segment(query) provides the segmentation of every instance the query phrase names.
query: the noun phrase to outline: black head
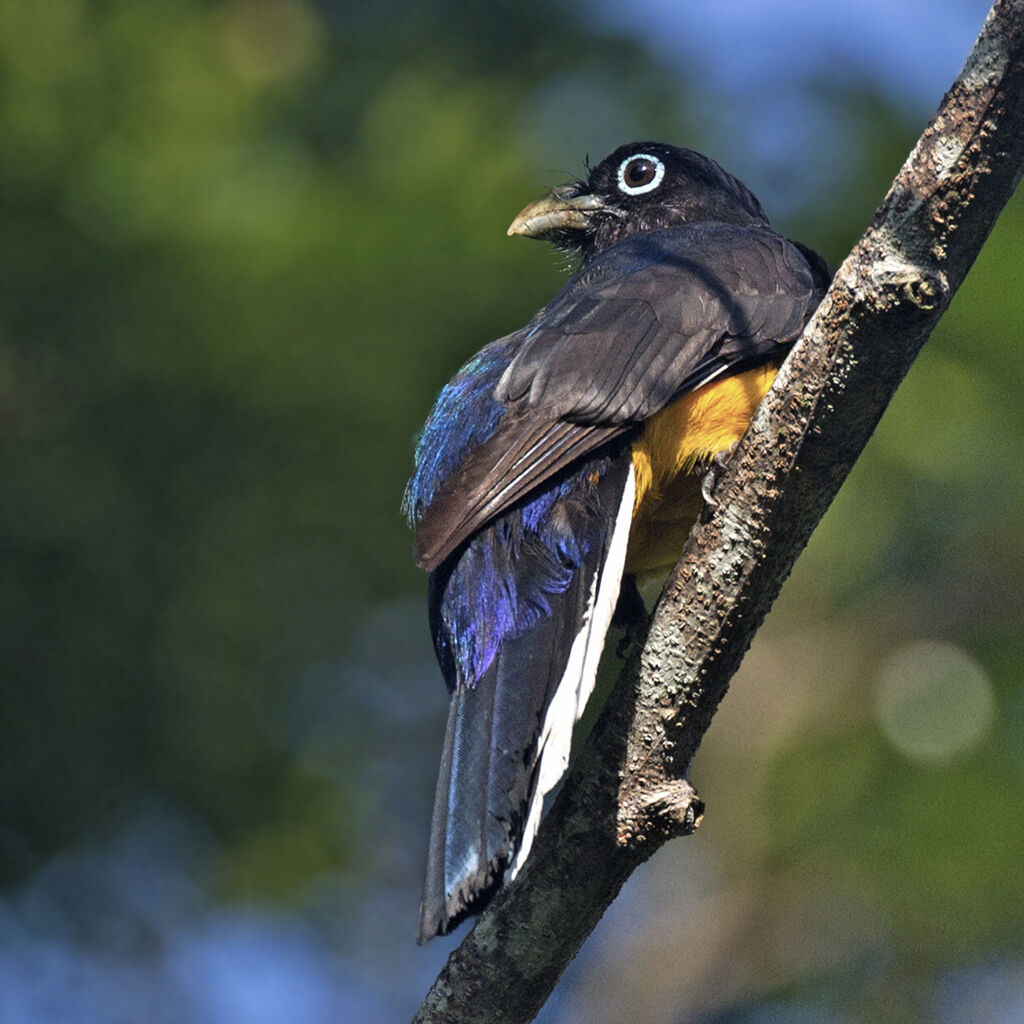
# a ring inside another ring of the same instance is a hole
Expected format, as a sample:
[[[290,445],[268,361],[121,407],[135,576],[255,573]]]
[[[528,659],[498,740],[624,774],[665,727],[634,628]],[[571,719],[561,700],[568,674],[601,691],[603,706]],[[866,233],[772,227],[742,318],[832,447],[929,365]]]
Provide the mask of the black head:
[[[509,227],[509,233],[547,240],[566,250],[579,252],[585,261],[615,242],[635,233],[703,221],[765,225],[769,222],[757,198],[737,179],[723,170],[716,162],[691,150],[655,142],[625,144],[590,170],[586,181],[578,180],[553,190],[550,195],[526,207]]]

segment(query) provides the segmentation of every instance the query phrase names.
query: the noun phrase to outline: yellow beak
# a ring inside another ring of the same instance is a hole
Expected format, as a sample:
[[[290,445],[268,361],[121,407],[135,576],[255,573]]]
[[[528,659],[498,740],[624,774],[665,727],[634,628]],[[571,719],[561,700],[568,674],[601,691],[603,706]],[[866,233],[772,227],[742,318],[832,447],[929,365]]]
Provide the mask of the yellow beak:
[[[543,240],[566,231],[585,229],[592,214],[603,207],[602,200],[591,194],[573,196],[565,194],[569,187],[554,190],[552,194],[530,204],[521,211],[508,228],[507,234],[539,239]]]

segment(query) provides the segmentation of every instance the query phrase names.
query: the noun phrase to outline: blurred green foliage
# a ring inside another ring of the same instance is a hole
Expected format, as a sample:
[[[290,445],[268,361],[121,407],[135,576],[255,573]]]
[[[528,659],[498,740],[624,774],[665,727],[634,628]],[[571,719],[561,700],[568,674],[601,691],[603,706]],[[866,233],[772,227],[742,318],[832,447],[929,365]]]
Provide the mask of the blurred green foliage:
[[[383,818],[364,767],[392,738],[422,661],[393,648],[404,619],[378,640],[372,612],[424,590],[398,510],[416,431],[442,382],[482,343],[523,323],[559,286],[558,258],[503,237],[511,216],[542,189],[627,137],[660,136],[701,148],[700,120],[638,46],[587,29],[568,3],[317,5],[299,0],[232,0],[228,3],[53,0],[0,5],[0,776],[0,881],[17,883],[58,850],[102,832],[151,792],[189,811],[223,843],[223,890],[252,897],[289,897],[320,873],[372,874],[373,821]],[[1020,579],[1024,578],[1022,429],[1024,205],[1013,203],[796,571],[710,737],[697,769],[716,792],[707,840],[730,872],[762,879],[765,920],[819,884],[856,893],[891,952],[872,994],[987,949],[1024,950]],[[977,747],[941,766],[916,764],[886,742],[872,711],[879,664],[888,652],[916,638],[944,638],[972,653],[986,671],[997,706],[995,725]],[[839,261],[869,217],[919,129],[879,96],[851,88],[832,97],[856,157],[840,164],[823,208],[795,209],[780,227]],[[425,825],[444,697],[429,671],[422,755],[390,754]],[[321,674],[339,692],[336,736],[287,731],[293,695]],[[755,677],[771,714],[756,723],[742,707]],[[754,961],[768,939],[756,928],[732,945]],[[350,669],[358,645],[364,663],[380,653],[391,674]],[[804,976],[794,967],[760,988],[783,991]],[[878,999],[869,1019],[900,1019]]]
[[[565,60],[566,14],[556,6],[516,7],[519,33],[507,35],[508,13],[460,4],[404,10],[399,33],[388,11],[312,5],[296,0],[93,5],[64,0],[49,5],[11,4],[0,10],[0,144],[7,155],[0,167],[0,351],[2,614],[0,877],[19,878],[52,852],[111,819],[152,787],[195,810],[223,840],[247,849],[276,837],[251,885],[279,890],[282,872],[305,877],[310,829],[320,832],[318,864],[346,864],[356,832],[339,826],[349,794],[325,781],[270,734],[295,678],[310,667],[342,659],[361,618],[373,602],[421,588],[398,509],[416,429],[450,369],[491,334],[514,326],[542,301],[555,275],[550,261],[506,242],[503,226],[530,194],[531,163],[512,126],[531,88]],[[423,49],[419,33],[453,20],[439,47]],[[365,753],[358,741],[345,755],[354,767]],[[579,63],[596,60],[576,36]],[[602,43],[605,57],[631,48]]]

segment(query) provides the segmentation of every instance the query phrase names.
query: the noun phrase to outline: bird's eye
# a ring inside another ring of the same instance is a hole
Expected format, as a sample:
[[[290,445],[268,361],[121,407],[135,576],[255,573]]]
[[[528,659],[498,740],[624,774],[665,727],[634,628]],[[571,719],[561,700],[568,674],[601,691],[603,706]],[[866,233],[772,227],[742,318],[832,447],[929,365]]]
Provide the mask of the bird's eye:
[[[658,157],[648,154],[637,154],[623,161],[618,170],[618,182],[620,190],[629,195],[637,195],[652,191],[660,185],[665,173],[665,165]]]

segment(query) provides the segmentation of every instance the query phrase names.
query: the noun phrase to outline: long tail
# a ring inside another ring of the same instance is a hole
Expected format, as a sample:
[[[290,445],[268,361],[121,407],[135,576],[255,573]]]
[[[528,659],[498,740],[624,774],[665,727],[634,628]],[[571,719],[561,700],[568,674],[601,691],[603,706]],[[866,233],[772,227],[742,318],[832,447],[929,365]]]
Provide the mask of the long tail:
[[[586,509],[571,500],[554,507],[584,554],[562,590],[544,593],[543,608],[528,628],[502,636],[493,660],[472,686],[456,685],[453,691],[437,787],[419,925],[419,942],[450,931],[466,916],[479,909],[501,883],[507,868],[511,878],[523,867],[540,821],[545,797],[560,780],[568,763],[573,728],[593,690],[598,664],[619,591],[633,509],[634,479],[628,449],[602,477]],[[503,569],[513,574],[521,595],[535,566],[522,549]]]

